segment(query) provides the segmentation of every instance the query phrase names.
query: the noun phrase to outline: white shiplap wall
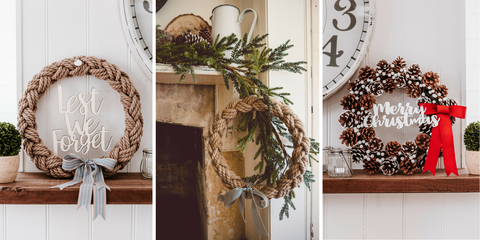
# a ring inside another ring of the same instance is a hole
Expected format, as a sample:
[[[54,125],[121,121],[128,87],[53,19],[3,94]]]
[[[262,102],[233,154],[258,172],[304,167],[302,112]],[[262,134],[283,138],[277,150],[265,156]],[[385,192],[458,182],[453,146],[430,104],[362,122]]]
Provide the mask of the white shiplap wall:
[[[323,238],[329,239],[480,239],[479,205],[479,193],[431,193],[401,194],[324,194]],[[369,52],[364,60],[365,65],[373,66],[381,59],[391,61],[398,56],[404,57],[408,64],[418,63],[424,72],[433,71],[438,73],[442,83],[449,88],[448,96],[457,100],[460,105],[466,105],[466,78],[474,76],[466,73],[466,59],[466,52],[476,56],[478,70],[478,41],[473,49],[466,49],[465,9],[472,11],[472,5],[466,6],[465,1],[449,0],[376,0],[376,26]],[[323,120],[324,144],[336,147],[342,147],[338,138],[342,130],[337,121],[342,110],[339,101],[347,93],[345,88],[323,103]],[[377,135],[386,142],[394,140],[401,142],[413,139],[418,131],[416,127],[399,130],[376,128]],[[453,129],[457,162],[457,167],[466,167],[462,162],[463,149],[462,131],[465,126],[465,120],[458,120]],[[413,102],[401,91],[397,91],[392,94],[384,94],[376,100],[379,102]],[[474,1],[473,5],[478,15],[478,4]],[[478,78],[468,80],[478,83]],[[474,106],[469,111],[479,111]],[[443,161],[437,166],[443,168]],[[359,163],[355,168],[363,168]],[[470,93],[478,95],[478,91]]]
[[[19,38],[17,42],[21,49],[18,53],[17,79],[22,93],[29,80],[45,66],[60,60],[80,55],[93,56],[105,59],[117,66],[128,74],[141,96],[142,110],[144,121],[144,133],[140,148],[123,172],[138,172],[142,148],[152,148],[152,83],[151,76],[146,76],[138,66],[126,43],[120,19],[119,0],[101,1],[86,0],[72,1],[50,0],[17,0],[17,15],[21,14],[17,28]],[[82,240],[93,239],[152,239],[152,205],[107,205],[107,221],[98,218],[93,222],[91,209],[87,212],[84,208],[77,210],[75,205],[0,205],[0,240],[43,239],[47,240],[74,239]],[[39,134],[49,148],[53,149],[51,134],[52,129],[65,129],[64,120],[58,113],[57,96],[57,85],[61,84],[64,91],[64,102],[68,96],[87,91],[93,87],[100,93],[105,100],[101,114],[95,116],[107,129],[113,138],[112,143],[116,143],[123,134],[124,124],[124,114],[118,93],[110,88],[106,82],[91,77],[84,76],[61,80],[52,85],[48,91],[40,100],[36,114]],[[20,171],[29,172],[38,171],[26,155],[24,155]],[[97,156],[102,153],[97,150],[89,153],[87,157]],[[59,153],[60,157],[66,153]]]

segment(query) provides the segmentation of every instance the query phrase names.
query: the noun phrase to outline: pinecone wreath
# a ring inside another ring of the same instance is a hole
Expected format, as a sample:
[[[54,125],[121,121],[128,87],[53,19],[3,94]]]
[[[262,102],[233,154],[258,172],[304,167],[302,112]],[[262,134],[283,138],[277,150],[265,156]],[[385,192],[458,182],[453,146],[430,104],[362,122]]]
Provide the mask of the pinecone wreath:
[[[350,81],[347,86],[348,94],[339,102],[345,111],[340,115],[339,122],[344,129],[339,138],[344,145],[352,147],[352,156],[355,162],[363,162],[365,171],[371,174],[379,170],[378,167],[381,163],[381,170],[386,175],[394,174],[398,169],[409,176],[417,168],[423,168],[425,161],[430,141],[430,136],[432,132],[432,125],[428,121],[418,125],[420,134],[412,141],[406,141],[403,145],[395,141],[391,141],[385,144],[376,135],[375,131],[372,127],[373,115],[371,110],[376,103],[376,98],[385,93],[391,93],[398,88],[404,88],[405,94],[411,98],[416,98],[416,103],[429,103],[446,106],[457,105],[456,101],[447,97],[448,89],[445,85],[441,85],[439,75],[432,71],[422,72],[418,64],[407,65],[403,58],[399,57],[390,63],[385,60],[379,61],[374,68],[367,66],[361,68],[358,73],[358,78]],[[452,126],[455,122],[455,118],[451,117]]]

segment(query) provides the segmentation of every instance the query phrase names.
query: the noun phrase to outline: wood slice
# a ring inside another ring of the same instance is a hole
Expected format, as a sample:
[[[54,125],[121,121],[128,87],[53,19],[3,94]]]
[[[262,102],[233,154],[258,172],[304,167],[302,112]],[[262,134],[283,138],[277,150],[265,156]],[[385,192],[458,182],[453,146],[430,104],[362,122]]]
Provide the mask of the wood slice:
[[[166,35],[164,37],[160,38],[159,37],[159,42],[157,42],[157,46],[156,47],[158,48],[163,45],[169,42],[175,42],[175,39],[174,35],[164,30],[158,29],[157,30],[157,35],[160,34]]]
[[[191,14],[184,14],[177,17],[170,22],[167,26],[165,30],[169,32],[174,35],[175,38],[181,34],[190,31],[192,34],[199,35],[200,31],[202,28],[202,26],[208,27],[211,31],[211,26],[201,17],[197,15]]]

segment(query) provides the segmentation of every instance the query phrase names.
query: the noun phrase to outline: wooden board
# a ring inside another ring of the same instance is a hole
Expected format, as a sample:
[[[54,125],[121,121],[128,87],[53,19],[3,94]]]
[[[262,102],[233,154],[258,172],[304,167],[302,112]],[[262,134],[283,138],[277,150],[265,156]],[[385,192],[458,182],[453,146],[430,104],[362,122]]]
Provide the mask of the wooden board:
[[[380,173],[369,175],[365,172],[361,170],[354,170],[354,175],[350,178],[331,178],[327,174],[323,174],[323,193],[421,193],[444,192],[480,192],[480,180],[479,176],[469,175],[466,169],[458,169],[459,176],[452,175],[448,177],[443,169],[437,169],[435,177],[430,173],[422,173],[419,171],[410,176],[400,174],[396,174],[392,176],[386,176]]]
[[[52,189],[51,187],[70,181],[72,179],[57,179],[50,177],[43,173],[19,173],[15,182],[6,184],[0,184],[0,204],[77,204],[78,192],[81,183],[61,190],[57,188]],[[105,179],[106,184],[110,187],[111,191],[107,191],[107,204],[152,204],[152,181],[143,179],[140,173],[118,173],[112,177]]]

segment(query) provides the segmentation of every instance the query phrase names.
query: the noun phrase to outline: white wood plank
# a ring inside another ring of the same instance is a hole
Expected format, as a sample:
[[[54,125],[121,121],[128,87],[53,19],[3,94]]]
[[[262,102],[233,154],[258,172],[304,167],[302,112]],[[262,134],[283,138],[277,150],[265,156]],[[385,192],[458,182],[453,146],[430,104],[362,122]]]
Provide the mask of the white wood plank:
[[[366,194],[367,203],[366,204],[366,228],[366,239],[402,239],[403,213],[403,194]]]
[[[88,211],[83,207],[77,210],[77,206],[73,204],[68,205],[49,205],[50,210],[49,217],[50,217],[49,232],[50,237],[49,240],[62,240],[66,239],[77,240],[85,240],[89,238],[89,231],[88,227],[89,217]]]
[[[38,239],[36,240],[47,239],[46,232],[47,221],[46,214],[46,205],[7,205],[5,215],[6,213],[6,220],[5,224],[6,232],[6,239],[13,240]]]
[[[47,7],[48,16],[47,29],[48,38],[47,47],[49,64],[68,58],[85,55],[87,47],[86,42],[86,0],[72,2],[68,1],[49,1]],[[83,158],[88,157],[84,153],[75,151],[74,146],[65,151],[61,150],[59,141],[62,136],[69,136],[66,120],[73,126],[77,120],[83,128],[83,117],[78,110],[72,113],[64,114],[59,112],[66,110],[67,100],[71,95],[77,97],[79,93],[84,93],[89,97],[86,85],[87,76],[82,76],[59,80],[50,86],[49,93],[46,97],[47,103],[47,109],[46,136],[41,136],[44,142],[49,149],[53,151],[57,147],[58,157],[63,157],[70,153],[74,153]],[[63,109],[59,109],[59,86],[61,86],[63,98],[61,101]],[[75,130],[75,137],[80,138],[80,133]],[[79,100],[77,100],[75,106],[79,105]],[[53,137],[53,131],[55,131],[56,138]],[[67,115],[67,120],[64,115]]]
[[[35,1],[37,0],[24,0],[22,6],[22,55],[23,53],[22,62],[22,78],[23,85],[25,89],[28,83],[34,75],[41,71],[42,68],[47,65],[47,30],[46,26],[47,18],[47,10],[45,0]],[[47,135],[46,126],[47,114],[46,97],[44,96],[39,100],[37,113],[36,114],[36,121],[38,125],[38,129],[37,130],[41,137]],[[38,172],[41,171],[37,169],[26,154],[24,154],[24,172]]]
[[[442,211],[443,193],[407,193],[405,200],[405,224],[406,232],[405,239],[442,239]]]
[[[6,205],[2,205],[4,204],[0,205],[0,238],[1,240],[5,240],[6,234],[6,230],[5,221],[4,221],[6,217],[5,213]]]
[[[364,218],[364,194],[324,194],[324,203],[327,207],[324,212],[325,216],[325,225],[326,239],[360,239],[364,238],[364,230],[363,226]]]
[[[88,19],[89,23],[88,27],[88,49],[87,51],[89,55],[104,59],[109,62],[116,65],[123,71],[129,74],[129,65],[127,44],[124,36],[119,13],[119,1],[110,2],[102,1],[90,1],[88,12]],[[89,81],[89,88],[93,87],[100,92],[104,102],[101,112],[94,117],[107,129],[109,138],[112,137],[112,145],[106,152],[110,151],[124,134],[125,124],[125,115],[118,92],[112,89],[107,82],[97,79],[92,76]],[[94,149],[88,154],[93,157],[105,155],[105,152],[99,149]],[[120,171],[127,172],[127,167]]]
[[[445,208],[444,223],[445,239],[480,239],[480,201],[478,193],[445,193]]]
[[[112,239],[121,240],[128,240],[132,239],[132,223],[133,205],[107,205],[106,212],[107,210],[107,220],[103,220],[101,217],[97,217],[97,218],[92,224],[92,240]]]
[[[136,210],[135,223],[136,227],[135,228],[135,240],[144,240],[153,239],[152,232],[153,234],[152,218],[153,212],[152,205],[135,205]]]

